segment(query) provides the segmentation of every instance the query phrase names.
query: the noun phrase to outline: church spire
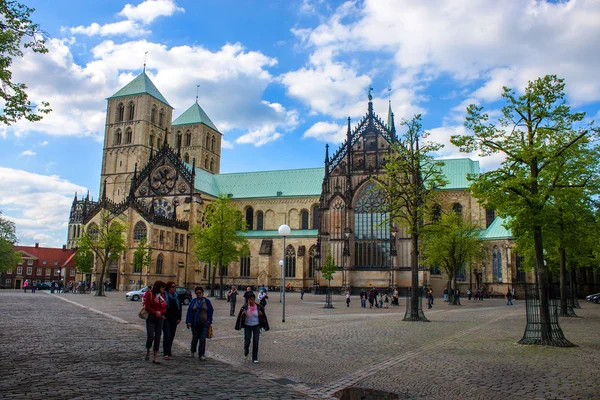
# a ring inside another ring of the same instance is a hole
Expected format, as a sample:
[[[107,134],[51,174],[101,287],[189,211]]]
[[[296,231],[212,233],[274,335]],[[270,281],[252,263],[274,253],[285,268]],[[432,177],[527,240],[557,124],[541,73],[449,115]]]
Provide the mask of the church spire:
[[[325,175],[326,177],[329,176],[329,154],[328,149],[329,151],[329,145],[327,144],[326,143],[325,161]]]

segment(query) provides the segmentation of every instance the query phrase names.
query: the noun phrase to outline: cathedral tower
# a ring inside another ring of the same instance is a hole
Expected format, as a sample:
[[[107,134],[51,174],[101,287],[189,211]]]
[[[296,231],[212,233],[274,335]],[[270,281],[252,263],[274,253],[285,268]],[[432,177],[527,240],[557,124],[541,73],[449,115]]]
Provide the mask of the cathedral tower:
[[[104,183],[106,179],[106,197],[116,202],[122,202],[127,196],[129,187],[136,163],[140,165],[145,165],[152,151],[162,146],[167,129],[171,126],[173,108],[169,104],[144,71],[124,87],[112,96],[108,98],[103,155],[100,187],[101,196]],[[174,146],[173,138],[169,136],[169,142]]]

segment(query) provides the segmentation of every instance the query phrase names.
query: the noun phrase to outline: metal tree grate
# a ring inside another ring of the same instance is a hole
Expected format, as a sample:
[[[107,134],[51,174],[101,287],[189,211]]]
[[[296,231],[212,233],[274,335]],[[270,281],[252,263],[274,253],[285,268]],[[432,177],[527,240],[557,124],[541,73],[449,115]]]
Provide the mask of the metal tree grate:
[[[403,321],[413,321],[430,322],[425,316],[422,308],[423,298],[424,293],[423,288],[419,288],[418,305],[418,314],[415,316],[412,315],[411,304],[412,306],[412,297],[411,299],[412,288],[409,288],[406,292],[406,312]]]
[[[549,328],[543,325],[540,316],[540,298],[537,284],[525,284],[525,294],[527,323],[523,338],[517,343],[528,345],[543,345],[561,347],[577,347],[566,339],[559,324],[558,320],[557,303],[558,301],[556,291],[550,286],[548,286],[548,306],[550,318]]]

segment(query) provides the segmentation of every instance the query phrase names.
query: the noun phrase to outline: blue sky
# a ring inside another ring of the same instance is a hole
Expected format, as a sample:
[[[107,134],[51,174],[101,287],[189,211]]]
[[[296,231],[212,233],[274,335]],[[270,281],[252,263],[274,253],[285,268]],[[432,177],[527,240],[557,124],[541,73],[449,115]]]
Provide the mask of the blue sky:
[[[465,157],[449,144],[450,135],[465,132],[463,125],[466,105],[476,102],[496,116],[503,104],[499,101],[503,84],[521,90],[528,81],[549,73],[566,79],[568,100],[576,110],[586,111],[590,118],[600,119],[600,40],[600,1],[547,1],[448,0],[414,1],[390,0],[341,1],[307,0],[271,1],[209,1],[187,0],[104,1],[22,0],[36,10],[32,17],[49,34],[48,55],[28,54],[13,64],[14,79],[27,84],[32,101],[49,100],[53,112],[37,124],[22,122],[0,129],[0,210],[16,223],[20,243],[59,246],[66,241],[66,225],[74,191],[98,195],[106,99],[140,73],[147,52],[147,73],[175,110],[175,118],[192,104],[200,84],[199,103],[225,136],[221,172],[234,172],[323,166],[325,142],[336,148],[343,138],[347,116],[356,124],[367,110],[367,90],[372,85],[375,111],[386,121],[389,98],[397,121],[420,112],[431,138],[447,145],[438,157]],[[483,169],[495,168],[500,158],[480,159]]]

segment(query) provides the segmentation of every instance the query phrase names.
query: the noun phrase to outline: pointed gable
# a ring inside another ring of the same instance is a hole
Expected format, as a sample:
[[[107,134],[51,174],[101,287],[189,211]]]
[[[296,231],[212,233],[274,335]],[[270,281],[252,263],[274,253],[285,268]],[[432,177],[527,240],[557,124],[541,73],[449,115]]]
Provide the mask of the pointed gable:
[[[153,97],[167,105],[171,107],[170,105],[164,97],[156,87],[144,71],[125,86],[109,98],[110,99],[134,95],[141,94],[147,94]]]
[[[178,126],[192,124],[197,124],[201,123],[213,129],[218,132],[220,132],[213,123],[205,112],[200,106],[197,101],[177,118],[173,121],[172,126]]]

